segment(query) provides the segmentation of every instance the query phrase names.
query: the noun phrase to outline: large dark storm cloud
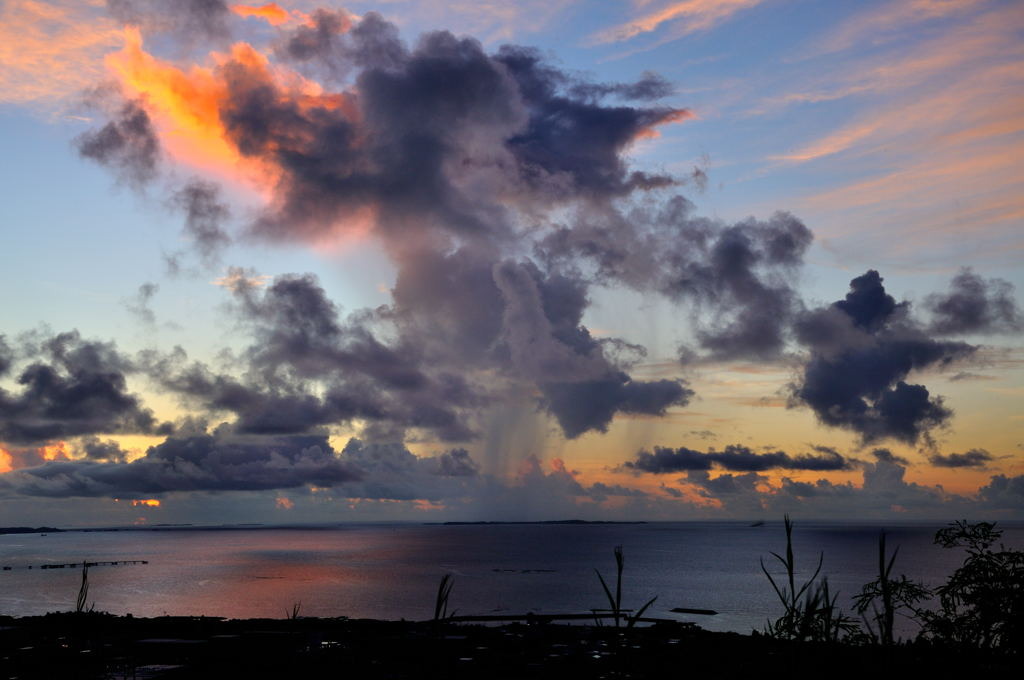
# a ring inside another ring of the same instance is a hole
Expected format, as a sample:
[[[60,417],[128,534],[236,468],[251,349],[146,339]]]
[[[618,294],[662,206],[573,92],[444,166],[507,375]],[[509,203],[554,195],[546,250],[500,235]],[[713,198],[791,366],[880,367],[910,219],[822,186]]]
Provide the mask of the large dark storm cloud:
[[[679,380],[638,381],[630,377],[622,340],[592,338],[582,322],[591,281],[568,268],[551,269],[531,260],[527,224],[557,205],[596,204],[677,183],[673,178],[630,170],[623,155],[629,144],[658,125],[688,116],[683,108],[606,105],[604,98],[651,100],[669,94],[670,85],[651,73],[632,84],[594,84],[566,75],[528,48],[505,47],[489,55],[477,41],[441,31],[424,35],[412,49],[400,42],[396,28],[372,12],[355,22],[342,11],[314,11],[308,23],[284,33],[276,49],[281,57],[330,74],[340,90],[319,100],[295,96],[254,60],[228,59],[215,68],[225,87],[219,113],[230,143],[242,154],[278,169],[273,202],[252,225],[251,234],[278,240],[318,239],[343,230],[349,222],[369,219],[399,268],[393,306],[341,322],[327,300],[299,277],[283,278],[264,294],[250,293],[245,304],[247,325],[254,335],[247,378],[237,388],[226,375],[218,382],[234,396],[214,395],[211,381],[193,380],[186,393],[213,395],[207,403],[236,412],[243,431],[290,431],[357,418],[430,429],[452,440],[474,435],[462,411],[487,401],[471,383],[474,371],[497,371],[506,381],[536,385],[542,407],[553,414],[569,437],[606,428],[616,413],[662,414],[669,406],[684,405],[692,393]],[[190,184],[175,199],[187,212],[187,233],[210,252],[226,242],[221,205],[208,184]],[[137,15],[147,4],[127,3]]]
[[[593,288],[626,285],[694,305],[697,343],[713,358],[775,357],[786,343],[786,323],[801,307],[792,285],[812,236],[807,228],[788,213],[729,225],[695,216],[690,202],[667,193],[685,182],[667,174],[631,169],[625,152],[659,125],[691,117],[686,108],[649,104],[672,94],[672,85],[652,72],[631,83],[594,83],[558,68],[533,49],[507,45],[490,54],[477,41],[442,31],[425,34],[411,47],[402,42],[396,28],[372,11],[357,19],[341,10],[316,10],[305,23],[279,33],[274,55],[333,88],[315,96],[298,94],[258,60],[235,51],[211,69],[223,86],[217,115],[237,153],[274,169],[273,199],[247,230],[251,237],[283,241],[320,240],[368,222],[398,268],[392,305],[342,319],[315,283],[304,277],[281,277],[265,292],[241,289],[239,304],[252,339],[243,376],[237,377],[167,359],[153,361],[160,383],[218,412],[235,413],[239,432],[295,433],[360,419],[395,436],[410,428],[428,429],[445,440],[465,440],[475,436],[474,411],[532,385],[540,408],[551,414],[569,438],[607,429],[617,414],[664,415],[669,408],[685,406],[695,393],[680,379],[638,380],[629,374],[646,350],[619,338],[594,338],[583,322]],[[202,251],[214,254],[227,243],[224,206],[211,184],[193,181],[172,198],[186,213],[186,232]],[[114,15],[149,30],[180,29],[157,3],[122,0],[109,4]],[[150,125],[130,127],[116,120],[92,136],[112,138],[97,159],[116,166]],[[222,3],[192,1],[184,8],[182,21],[203,20],[216,28],[226,12]],[[568,226],[552,223],[553,208],[570,217]]]
[[[898,303],[883,288],[881,275],[872,270],[852,280],[846,297],[830,306],[805,313],[796,323],[797,339],[811,351],[800,380],[792,386],[792,402],[809,406],[823,424],[853,430],[867,443],[889,438],[913,443],[933,429],[945,425],[953,414],[941,397],[931,395],[925,386],[906,382],[911,372],[943,367],[972,355],[977,348],[968,344],[933,338],[910,316],[909,303]]]
[[[827,449],[820,450],[818,455],[810,454],[791,455],[783,451],[758,453],[743,445],[728,445],[721,452],[713,449],[704,452],[683,447],[677,449],[655,447],[653,452],[643,451],[638,452],[635,459],[624,463],[623,468],[636,471],[659,474],[676,473],[684,471],[709,471],[715,466],[729,471],[758,472],[774,469],[825,471],[847,470],[851,468],[851,461],[837,452]]]
[[[220,114],[232,142],[243,155],[272,161],[281,171],[275,205],[256,225],[267,236],[288,239],[331,231],[342,221],[369,207],[378,212],[378,226],[384,231],[436,228],[463,237],[507,235],[513,216],[509,208],[542,208],[558,201],[624,196],[635,190],[671,185],[672,178],[629,171],[621,154],[627,145],[654,126],[686,116],[681,109],[602,105],[592,97],[573,96],[559,89],[565,78],[530,49],[507,47],[489,56],[477,41],[443,32],[425,34],[411,51],[399,40],[393,27],[370,12],[349,32],[339,33],[342,20],[335,13],[315,13],[313,25],[298,28],[285,47],[292,59],[329,61],[333,70],[353,69],[354,88],[319,106],[287,95],[262,68],[243,61],[229,61],[219,69],[228,90]],[[364,51],[387,54],[382,61],[366,61]]]
[[[20,445],[40,445],[54,440],[93,434],[169,434],[171,425],[159,423],[153,414],[127,386],[127,376],[135,371],[133,363],[119,352],[113,344],[83,340],[76,331],[35,339],[22,349],[26,359],[16,372],[17,388],[12,392],[0,387],[0,441]]]

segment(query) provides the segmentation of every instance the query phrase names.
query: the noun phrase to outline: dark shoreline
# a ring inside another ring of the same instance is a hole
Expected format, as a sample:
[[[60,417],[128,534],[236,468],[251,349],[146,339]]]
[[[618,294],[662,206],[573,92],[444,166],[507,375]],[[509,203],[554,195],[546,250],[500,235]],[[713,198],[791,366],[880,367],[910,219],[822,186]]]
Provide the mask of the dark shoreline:
[[[34,678],[113,678],[130,677],[219,679],[353,677],[408,679],[457,678],[665,678],[671,675],[709,676],[715,678],[788,677],[864,677],[880,673],[937,678],[999,673],[991,677],[1012,677],[1012,668],[1019,668],[1019,657],[919,643],[889,647],[789,642],[758,635],[707,632],[692,624],[674,622],[630,629],[604,625],[513,624],[486,626],[449,623],[311,618],[231,620],[207,617],[138,618],[97,613],[57,613],[33,617],[0,617],[0,667],[3,677]]]

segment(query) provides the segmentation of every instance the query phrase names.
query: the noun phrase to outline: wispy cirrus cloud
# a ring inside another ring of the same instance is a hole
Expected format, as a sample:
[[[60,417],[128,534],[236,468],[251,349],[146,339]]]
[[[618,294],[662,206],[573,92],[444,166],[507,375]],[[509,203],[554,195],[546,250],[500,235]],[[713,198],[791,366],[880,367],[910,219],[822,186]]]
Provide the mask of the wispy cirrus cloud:
[[[804,77],[811,82],[810,87],[766,98],[748,114],[753,115],[772,113],[793,105],[822,103],[860,96],[883,95],[902,92],[929,82],[933,79],[991,62],[994,56],[1001,55],[1007,57],[1018,54],[1011,25],[1004,23],[1006,17],[996,11],[975,21],[946,32],[935,39],[913,44],[901,53],[889,51],[877,56],[856,59],[851,68],[841,63],[838,67],[830,65],[826,71]]]
[[[971,247],[1005,254],[1024,246],[1014,228],[1024,214],[1024,173],[1018,160],[1024,156],[1024,66],[1024,48],[1018,37],[1024,22],[1024,7],[1012,3],[990,8],[974,3],[954,8],[963,15],[973,8],[975,14],[947,22],[927,39],[889,48],[866,61],[841,62],[820,75],[816,86],[770,98],[754,113],[771,113],[795,105],[831,107],[847,118],[840,126],[769,157],[771,161],[791,166],[814,163],[820,171],[833,170],[846,179],[823,187],[802,199],[806,210],[814,214],[872,225],[867,229],[890,235],[896,226],[904,237],[890,244],[890,253],[914,251],[919,260],[922,234],[970,232],[981,237]],[[941,9],[953,12],[953,3],[942,3]]]
[[[841,69],[839,77],[832,71],[820,80],[828,86],[790,93],[768,99],[754,114],[798,103],[818,103],[859,96],[882,98],[846,125],[791,152],[779,155],[775,159],[800,162],[812,160],[850,149],[874,137],[881,139],[923,130],[941,132],[945,142],[967,142],[992,134],[1016,131],[1020,124],[1006,124],[1020,117],[1019,99],[996,96],[1003,91],[1012,91],[1024,76],[1024,51],[1018,39],[1024,15],[1019,6],[986,13],[967,24],[955,27],[936,38],[914,46],[902,54],[888,53],[874,60],[865,68],[860,62],[853,68]]]
[[[96,0],[82,1],[58,0],[45,2],[34,0],[11,0],[0,6],[0,90],[0,102],[48,107],[96,83],[104,74],[103,55],[119,46],[124,41],[118,25],[100,13],[103,3]]]
[[[603,30],[591,36],[588,41],[591,44],[605,44],[625,41],[643,34],[651,33],[664,26],[671,26],[675,38],[713,28],[731,17],[738,12],[759,5],[763,0],[685,0],[681,2],[662,3],[657,9],[645,12],[626,22]],[[639,2],[634,3],[642,7],[649,3]]]
[[[955,16],[990,2],[989,0],[896,0],[880,8],[874,8],[856,15],[822,37],[814,47],[817,54],[842,51],[866,43],[876,43],[893,39],[903,29],[926,22]]]

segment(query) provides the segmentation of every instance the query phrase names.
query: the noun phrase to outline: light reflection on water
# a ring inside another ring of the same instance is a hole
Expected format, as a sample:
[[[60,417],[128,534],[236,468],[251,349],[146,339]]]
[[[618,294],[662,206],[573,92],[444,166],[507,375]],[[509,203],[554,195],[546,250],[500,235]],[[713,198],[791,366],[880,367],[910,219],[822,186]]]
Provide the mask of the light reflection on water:
[[[657,594],[658,600],[647,615],[692,620],[709,629],[748,632],[781,612],[757,560],[763,556],[774,573],[769,551],[782,552],[785,544],[781,522],[753,528],[743,523],[691,523],[630,525],[348,525],[323,529],[133,530],[0,536],[0,565],[16,567],[0,573],[0,615],[29,615],[73,608],[81,573],[74,569],[26,570],[29,565],[115,560],[148,560],[148,565],[92,568],[89,597],[98,610],[139,616],[178,615],[282,618],[299,601],[303,615],[422,619],[430,618],[438,581],[445,572],[456,575],[450,606],[461,614],[518,613],[576,613],[607,606],[593,568],[614,579],[613,545],[625,546],[624,605],[636,607]],[[878,525],[798,522],[794,535],[797,564],[805,578],[813,571],[819,550],[825,553],[823,572],[843,601],[876,576]],[[962,562],[963,555],[931,544],[937,525],[886,526],[889,547],[901,546],[894,571],[936,586]],[[1017,548],[1024,546],[1024,525],[1005,525],[1004,543]],[[721,613],[713,617],[687,617],[668,613],[672,607],[711,608]]]

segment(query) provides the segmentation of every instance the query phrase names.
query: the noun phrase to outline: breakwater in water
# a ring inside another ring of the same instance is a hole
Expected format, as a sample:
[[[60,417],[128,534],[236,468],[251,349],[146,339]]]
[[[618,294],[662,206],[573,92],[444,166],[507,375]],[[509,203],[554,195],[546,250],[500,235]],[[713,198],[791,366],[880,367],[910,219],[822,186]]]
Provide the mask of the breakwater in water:
[[[90,561],[66,563],[54,563],[38,565],[30,565],[18,567],[7,565],[0,566],[0,570],[5,571],[11,571],[15,569],[26,569],[30,570],[34,568],[42,570],[53,569],[68,569],[89,568],[101,566],[121,566],[144,565],[149,564],[148,560],[108,560],[106,561]]]

